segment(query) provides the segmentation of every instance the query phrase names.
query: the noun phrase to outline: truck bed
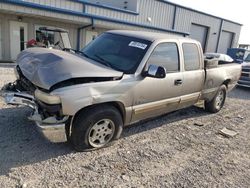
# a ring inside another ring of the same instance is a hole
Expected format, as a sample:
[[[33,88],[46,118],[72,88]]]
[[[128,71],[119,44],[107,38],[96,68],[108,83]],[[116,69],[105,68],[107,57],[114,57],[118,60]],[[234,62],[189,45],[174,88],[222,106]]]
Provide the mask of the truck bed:
[[[204,87],[202,91],[202,99],[209,100],[211,100],[215,95],[219,87],[223,84],[227,85],[228,91],[229,91],[233,89],[237,83],[240,77],[241,71],[241,65],[236,63],[230,63],[228,64],[218,64],[215,66],[206,66],[205,69],[205,80]]]

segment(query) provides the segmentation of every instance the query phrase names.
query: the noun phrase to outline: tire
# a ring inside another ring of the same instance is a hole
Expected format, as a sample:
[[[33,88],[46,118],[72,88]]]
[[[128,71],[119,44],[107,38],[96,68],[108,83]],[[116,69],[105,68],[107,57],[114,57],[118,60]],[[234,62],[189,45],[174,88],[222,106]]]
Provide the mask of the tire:
[[[72,128],[71,139],[70,139],[72,143],[74,148],[78,151],[83,151],[92,150],[105,147],[109,145],[114,140],[118,139],[121,134],[123,126],[123,121],[121,115],[118,110],[114,107],[110,105],[103,105],[101,106],[92,107],[88,109],[81,112],[77,116],[73,122]]]
[[[212,113],[216,113],[219,112],[224,105],[226,97],[226,86],[224,85],[222,85],[218,90],[214,98],[210,101],[205,101],[205,110]]]

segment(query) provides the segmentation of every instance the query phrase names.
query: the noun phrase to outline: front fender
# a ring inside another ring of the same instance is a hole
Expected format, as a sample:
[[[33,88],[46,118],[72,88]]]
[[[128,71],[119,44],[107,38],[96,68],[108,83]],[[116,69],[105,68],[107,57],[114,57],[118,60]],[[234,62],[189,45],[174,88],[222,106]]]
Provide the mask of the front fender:
[[[73,116],[80,110],[86,107],[91,105],[105,103],[114,102],[118,102],[124,105],[124,107],[131,107],[133,103],[133,87],[132,82],[127,83],[120,81],[109,81],[111,82],[99,83],[91,83],[72,86],[61,88],[52,93],[60,96],[62,104],[62,110],[64,115],[68,115]]]

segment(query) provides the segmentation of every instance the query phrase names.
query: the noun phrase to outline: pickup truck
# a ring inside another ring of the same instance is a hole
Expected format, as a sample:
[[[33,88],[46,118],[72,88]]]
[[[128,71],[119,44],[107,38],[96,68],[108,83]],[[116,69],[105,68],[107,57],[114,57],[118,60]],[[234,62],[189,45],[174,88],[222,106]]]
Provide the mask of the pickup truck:
[[[248,54],[246,58],[243,60],[242,65],[242,69],[241,76],[237,84],[238,86],[250,88],[250,54]]]
[[[24,51],[18,56],[17,63],[15,70],[17,80],[4,86],[1,91],[1,95],[7,104],[26,105],[33,109],[33,113],[28,118],[35,122],[40,131],[50,140],[55,142],[68,140],[76,150],[81,151],[99,148],[107,146],[114,140],[119,138],[124,126],[149,118],[154,117],[173,111],[191,106],[200,100],[204,101],[205,110],[214,113],[220,111],[224,104],[227,92],[235,86],[240,76],[241,70],[241,65],[232,63],[221,65],[211,60],[204,61],[203,53],[200,43],[188,38],[165,34],[134,31],[109,31],[102,34],[80,51],[62,51],[53,49],[37,48],[31,48]]]

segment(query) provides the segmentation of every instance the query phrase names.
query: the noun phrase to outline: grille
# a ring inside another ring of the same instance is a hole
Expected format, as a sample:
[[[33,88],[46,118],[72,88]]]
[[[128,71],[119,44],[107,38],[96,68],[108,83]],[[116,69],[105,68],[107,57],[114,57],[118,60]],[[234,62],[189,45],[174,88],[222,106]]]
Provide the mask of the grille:
[[[250,74],[248,73],[242,73],[241,76],[244,77],[250,77]]]
[[[250,74],[250,68],[244,68],[243,66],[242,71],[243,72],[249,72]]]
[[[19,67],[18,65],[16,68],[18,73],[20,77],[19,81],[18,79],[18,84],[20,85],[23,90],[33,94],[35,92],[36,88],[33,83],[28,80],[22,73],[20,68]]]

